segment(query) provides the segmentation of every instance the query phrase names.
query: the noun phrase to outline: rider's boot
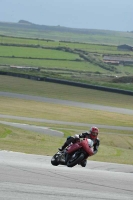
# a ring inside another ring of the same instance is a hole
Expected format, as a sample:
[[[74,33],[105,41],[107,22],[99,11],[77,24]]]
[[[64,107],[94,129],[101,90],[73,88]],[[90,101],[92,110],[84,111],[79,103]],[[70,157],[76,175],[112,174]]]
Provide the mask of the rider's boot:
[[[62,151],[69,145],[65,142],[63,146],[57,149],[59,149],[59,151]]]
[[[85,160],[84,160],[79,164],[83,167],[86,167],[87,162],[86,158]]]

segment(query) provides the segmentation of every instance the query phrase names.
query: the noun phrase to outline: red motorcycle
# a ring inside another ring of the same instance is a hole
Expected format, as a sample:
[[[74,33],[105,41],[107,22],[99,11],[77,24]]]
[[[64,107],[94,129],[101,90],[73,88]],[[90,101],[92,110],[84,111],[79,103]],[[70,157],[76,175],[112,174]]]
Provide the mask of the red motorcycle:
[[[87,159],[88,157],[93,155],[93,141],[90,139],[85,138],[69,145],[65,150],[61,151],[59,151],[53,156],[51,160],[51,164],[55,166],[61,165],[65,165],[69,167],[72,167],[78,164],[82,166],[83,161]]]

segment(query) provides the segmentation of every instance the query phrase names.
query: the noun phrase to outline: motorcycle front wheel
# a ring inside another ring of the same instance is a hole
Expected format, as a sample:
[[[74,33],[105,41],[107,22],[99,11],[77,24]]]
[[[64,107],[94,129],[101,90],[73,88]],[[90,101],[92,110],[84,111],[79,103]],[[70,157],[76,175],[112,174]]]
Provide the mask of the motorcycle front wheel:
[[[56,159],[56,155],[54,155],[51,160],[51,164],[55,166],[58,166],[59,164],[57,160]]]
[[[78,157],[74,158],[70,158],[72,159],[68,160],[67,165],[68,167],[72,167],[76,165],[81,162],[84,158],[84,154],[82,152]]]

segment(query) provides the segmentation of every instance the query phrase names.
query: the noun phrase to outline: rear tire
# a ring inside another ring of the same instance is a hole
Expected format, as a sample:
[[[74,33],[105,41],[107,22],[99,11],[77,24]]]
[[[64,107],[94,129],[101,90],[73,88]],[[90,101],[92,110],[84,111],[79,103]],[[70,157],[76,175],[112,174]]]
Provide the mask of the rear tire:
[[[84,154],[82,152],[77,158],[73,160],[71,159],[67,162],[67,166],[70,167],[72,167],[76,165],[81,162],[84,158]]]

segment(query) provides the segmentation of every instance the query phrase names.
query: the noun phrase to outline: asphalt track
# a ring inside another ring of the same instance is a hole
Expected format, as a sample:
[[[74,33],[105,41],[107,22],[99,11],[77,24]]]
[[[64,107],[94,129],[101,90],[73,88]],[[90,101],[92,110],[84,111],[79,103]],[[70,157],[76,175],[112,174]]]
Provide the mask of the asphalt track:
[[[69,168],[65,166],[59,166],[55,167],[50,164],[51,157],[45,156],[35,155],[31,155],[20,153],[14,152],[0,151],[0,200],[48,200],[53,200],[57,199],[62,200],[88,200],[86,199],[93,200],[95,199],[100,200],[133,200],[133,166],[129,165],[122,165],[118,164],[89,161],[86,168],[82,168],[81,166],[77,166],[73,168]],[[0,93],[1,96],[5,96],[21,98],[42,101],[47,100],[44,102],[51,100],[51,103],[67,103],[64,105],[80,106],[81,103],[73,103],[72,101],[73,105],[68,102],[61,100],[58,101],[46,98],[40,99],[39,97],[35,97],[32,99],[32,96],[24,95],[20,95],[9,93]],[[110,112],[115,112],[127,114],[133,114],[133,110],[112,108],[111,107],[95,106],[96,109],[106,109]],[[93,109],[93,106],[88,104],[81,104],[83,106],[91,106],[89,108]],[[16,116],[5,116],[1,115],[0,117],[3,118],[9,117],[13,118]],[[21,125],[16,123],[15,127],[16,126]],[[1,121],[2,124],[7,122]],[[37,120],[32,118],[31,118],[31,120]],[[44,120],[43,118],[38,120]],[[32,129],[36,129],[33,126]],[[121,127],[115,127],[116,129]]]
[[[89,161],[86,168],[82,168],[81,166],[77,166],[73,168],[69,168],[65,166],[59,166],[55,167],[50,164],[51,157],[48,156],[32,155],[27,154],[2,151],[0,151],[0,199],[3,200],[62,200],[115,200],[133,200],[133,167],[129,165],[124,165],[108,163]]]
[[[62,132],[50,129],[49,127],[39,126],[31,125],[27,124],[17,123],[10,122],[0,121],[0,124],[3,124],[11,126],[18,128],[20,128],[24,130],[27,130],[43,134],[45,134],[53,136],[63,137],[64,135]]]

